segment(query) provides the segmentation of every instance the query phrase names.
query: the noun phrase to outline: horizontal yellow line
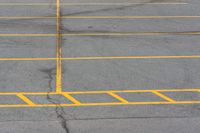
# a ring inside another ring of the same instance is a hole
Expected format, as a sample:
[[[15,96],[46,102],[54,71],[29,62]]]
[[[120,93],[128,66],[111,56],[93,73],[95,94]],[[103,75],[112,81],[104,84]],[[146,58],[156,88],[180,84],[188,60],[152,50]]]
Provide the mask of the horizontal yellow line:
[[[200,16],[63,16],[60,18],[65,19],[193,19],[193,18],[195,19],[200,18]],[[56,17],[40,16],[1,16],[0,19],[55,19]]]
[[[1,16],[0,19],[54,19],[57,17],[53,17],[41,16]]]
[[[67,93],[71,94],[100,94],[112,92],[113,93],[139,93],[154,92],[154,91],[161,92],[196,92],[200,91],[200,87],[199,89],[171,89],[155,90],[116,90],[100,91],[82,91],[70,92]],[[1,96],[1,92],[0,94]]]
[[[64,18],[69,19],[164,19],[168,18],[169,19],[178,18],[182,19],[185,18],[183,19],[190,18],[200,18],[200,16],[64,16],[61,18],[66,19]]]
[[[83,57],[67,58],[62,58],[62,60],[103,60],[118,59],[172,59],[187,58],[200,58],[200,55],[192,55],[190,56],[118,56],[102,57]]]
[[[107,56],[91,57],[77,57],[65,58],[61,58],[61,60],[69,61],[82,60],[105,60],[122,59],[196,59],[194,58],[199,59],[200,57],[200,55],[188,55],[176,56],[171,55],[167,56],[109,56],[105,57]],[[51,61],[56,60],[56,58],[0,58],[0,61]]]
[[[124,105],[168,105],[185,104],[200,104],[200,101],[178,101],[174,102],[132,102],[124,103],[120,102],[106,103],[89,103],[73,104],[59,104],[59,106],[68,107],[73,107],[90,106],[107,106]],[[6,104],[4,105],[0,105],[0,108],[11,108],[28,107],[55,107],[58,105],[56,104],[36,104],[31,106],[29,105],[21,104],[17,104],[9,105],[11,104]]]
[[[112,32],[114,33],[75,33],[61,34],[61,36],[153,36],[170,35],[200,35],[200,32],[124,32],[118,33]],[[0,34],[0,37],[51,37],[56,36],[56,34]]]
[[[62,34],[62,36],[154,36],[169,35],[200,35],[200,32],[131,32],[127,33],[127,32],[116,33],[112,32],[114,33],[76,33]]]
[[[0,37],[52,37],[56,36],[56,34],[0,34]]]
[[[61,3],[61,6],[113,6],[128,5],[136,5],[141,4],[156,5],[174,5],[185,4],[189,4],[185,2],[158,2],[150,3],[134,2],[130,3],[124,2],[122,3]],[[0,3],[0,6],[56,6],[56,3]]]
[[[200,90],[200,88],[197,88],[193,89],[195,88],[188,89],[190,88],[186,89],[184,88],[181,88],[177,89],[158,89],[142,90],[105,90],[101,91],[103,90],[91,91],[83,91],[67,92],[58,93],[54,92],[0,92],[0,95],[15,95],[19,94],[28,95],[48,95],[46,94],[55,95],[61,95],[65,93],[70,94],[101,94],[106,93],[104,94],[111,93],[133,93],[142,92],[140,93],[153,92],[155,91],[160,92],[199,92]]]
[[[0,61],[47,61],[56,60],[56,58],[0,58]]]

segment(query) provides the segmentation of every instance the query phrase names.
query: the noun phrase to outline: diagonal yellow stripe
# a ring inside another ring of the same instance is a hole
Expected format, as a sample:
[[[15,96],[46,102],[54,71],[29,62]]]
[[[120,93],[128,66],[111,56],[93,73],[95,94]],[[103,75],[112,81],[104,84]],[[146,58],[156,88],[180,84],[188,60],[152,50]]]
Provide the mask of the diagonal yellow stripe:
[[[176,101],[168,97],[161,93],[157,91],[152,91],[152,93],[170,102],[176,102]]]
[[[17,95],[17,96],[29,105],[31,106],[35,106],[35,104],[29,99],[21,93],[19,93],[15,95]]]
[[[80,102],[74,98],[74,97],[67,93],[62,93],[63,97],[64,96],[75,104],[80,105],[82,103]]]
[[[127,103],[129,102],[115,93],[111,92],[108,92],[108,94],[115,98],[123,103]]]

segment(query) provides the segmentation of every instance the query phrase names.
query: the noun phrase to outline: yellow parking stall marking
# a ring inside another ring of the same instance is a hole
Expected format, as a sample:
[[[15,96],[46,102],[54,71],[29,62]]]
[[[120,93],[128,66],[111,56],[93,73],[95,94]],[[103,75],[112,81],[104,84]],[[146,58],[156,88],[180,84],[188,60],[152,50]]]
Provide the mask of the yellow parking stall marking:
[[[171,98],[170,98],[163,94],[157,91],[152,91],[152,93],[158,96],[163,99],[168,101],[169,102],[175,102],[175,100],[174,100]]]
[[[57,35],[55,34],[0,34],[0,37],[54,37]]]
[[[58,105],[56,104],[36,104],[32,101],[28,99],[25,95],[30,95],[34,96],[41,95],[48,95],[46,94],[55,95],[61,95],[65,96],[68,100],[72,101],[72,104],[59,104],[59,106],[68,107],[90,106],[105,106],[124,105],[165,105],[192,104],[200,104],[200,101],[176,101],[168,97],[163,94],[160,93],[163,92],[179,92],[177,95],[181,94],[181,92],[194,92],[199,93],[200,91],[200,89],[183,89],[179,88],[181,89],[175,89],[155,90],[115,90],[95,91],[87,91],[67,92],[58,93],[54,92],[0,92],[0,96],[3,96],[8,95],[6,96],[14,95],[18,96],[20,98],[28,104],[0,104],[0,108],[7,108],[11,107],[15,108],[24,107],[55,107]],[[153,101],[139,102],[131,102],[127,100],[126,100],[115,93],[139,93],[137,92],[144,93],[149,92],[153,93],[158,96],[168,101],[157,101],[151,102]],[[86,103],[82,103],[77,100],[72,96],[74,94],[80,94],[84,96],[84,94],[108,94],[119,100],[119,102],[106,102],[102,103],[100,102],[94,103],[90,102]]]
[[[65,107],[79,107],[84,106],[82,107],[97,106],[111,106],[128,105],[184,105],[189,104],[187,105],[193,104],[191,105],[196,104],[200,104],[200,101],[179,101],[175,102],[132,102],[126,103],[118,102],[120,103],[115,102],[111,103],[83,103],[79,105],[77,104],[58,104],[60,105],[58,106]],[[38,104],[33,106],[21,104],[12,105],[6,104],[4,105],[0,105],[0,108],[15,108],[30,107],[28,108],[35,107],[57,107],[58,105],[56,104]]]
[[[51,95],[67,93],[68,94],[101,94],[105,93],[106,94],[110,92],[117,93],[135,93],[133,92],[138,93],[136,92],[140,93],[153,92],[153,91],[162,92],[200,92],[200,88],[180,88],[176,89],[170,88],[172,89],[156,89],[140,90],[103,90],[87,91],[72,91],[59,93],[53,92],[0,92],[0,96],[3,95],[16,95],[20,93],[20,94],[29,95],[47,95],[47,94]]]
[[[103,57],[104,56],[100,57],[82,57],[66,58],[62,58],[62,60],[105,60],[120,59],[182,59],[180,58],[184,59],[195,58],[200,58],[200,55],[192,55],[190,56],[117,56]]]
[[[120,59],[118,60],[127,59],[199,59],[200,57],[200,55],[188,55],[176,56],[170,55],[168,56],[109,56],[105,57],[107,56],[91,57],[93,56],[89,57],[78,57],[60,58],[60,60],[68,61],[89,60],[109,60]],[[57,58],[0,58],[0,61],[50,61],[57,60]]]
[[[17,94],[16,95],[30,106],[35,106],[35,103],[34,103],[29,99],[21,93]]]
[[[199,19],[200,17],[200,16],[60,16],[61,19]],[[0,19],[54,19],[58,17],[42,16],[1,16]]]
[[[56,58],[0,58],[0,61],[47,61],[56,60]]]
[[[112,32],[108,33],[74,33],[62,34],[62,36],[155,36],[170,35],[200,35],[200,32],[115,32],[111,33]]]
[[[67,93],[62,93],[63,97],[64,96],[75,104],[80,105],[82,103],[80,102],[74,98],[74,97]]]
[[[130,3],[125,2],[121,3],[61,3],[61,6],[120,6],[124,5],[122,6],[133,5],[143,4],[152,5],[180,5],[178,4],[183,5],[188,4],[190,3],[182,2],[158,2],[148,3],[142,2],[144,3],[140,2],[134,2]],[[0,3],[0,6],[56,6],[56,4],[54,3]]]
[[[200,32],[115,32],[111,33],[111,32],[109,33],[72,33],[64,34],[60,34],[60,36],[155,36],[172,35],[200,35]],[[30,36],[35,37],[50,37],[57,36],[57,34],[0,34],[0,37],[32,37]]]
[[[64,16],[61,18],[66,19],[189,19],[196,18],[200,18],[200,16]]]
[[[57,17],[53,17],[41,16],[1,16],[0,19],[54,19]]]
[[[113,93],[143,93],[156,91],[159,92],[196,92],[200,91],[200,88],[192,89],[187,89],[182,88],[178,89],[171,89],[155,90],[115,90],[101,91],[103,90],[95,91],[82,91],[70,92],[67,93],[71,94],[100,94],[112,92]],[[1,92],[0,94],[1,96]]]
[[[61,18],[60,9],[60,0],[56,0],[57,2],[56,7],[57,5],[56,12],[56,91],[57,93],[61,93],[62,91],[62,59],[61,61],[62,55],[62,38],[60,28],[61,24],[60,23],[61,19],[60,16]]]
[[[128,101],[123,98],[115,93],[111,92],[106,93],[113,97],[122,102],[123,103],[128,103]]]

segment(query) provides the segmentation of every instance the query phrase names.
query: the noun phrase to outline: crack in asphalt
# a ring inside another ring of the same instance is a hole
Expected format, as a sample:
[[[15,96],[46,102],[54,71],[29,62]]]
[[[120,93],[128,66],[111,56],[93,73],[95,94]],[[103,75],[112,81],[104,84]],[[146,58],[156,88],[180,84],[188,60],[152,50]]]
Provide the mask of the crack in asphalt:
[[[149,3],[163,2],[163,0],[149,0],[149,1],[141,3],[136,4],[132,4],[124,6],[117,7],[107,8],[95,10],[90,11],[92,10],[77,12],[68,14],[64,14],[64,16],[66,16],[79,15],[93,13],[102,12],[111,11],[120,10],[124,10],[126,8],[133,7],[137,7],[147,5]]]
[[[59,100],[51,97],[51,95],[49,93],[54,91],[55,86],[52,85],[52,83],[55,76],[56,78],[56,65],[55,67],[48,69],[40,69],[40,71],[48,75],[48,88],[49,88],[46,99],[51,103],[57,106],[55,108],[56,115],[60,122],[61,126],[64,130],[66,133],[70,133],[70,131],[67,125],[67,120],[68,122],[67,117],[66,119],[64,115],[66,114],[63,107],[59,104],[61,104]],[[59,18],[60,27],[59,27],[60,32],[62,32],[61,28],[62,30],[61,18]],[[62,35],[61,37],[59,32],[59,39],[61,40],[60,43],[62,43]],[[60,16],[62,16],[61,11],[60,12]],[[60,44],[60,47],[62,47],[62,44]],[[63,74],[63,71],[62,72]]]
[[[56,115],[60,122],[63,129],[64,129],[66,133],[70,133],[70,132],[67,126],[67,122],[68,120],[66,119],[64,115],[65,115],[65,112],[63,107],[59,105],[61,104],[59,100],[56,99],[51,97],[49,93],[53,91],[54,89],[54,88],[52,84],[54,77],[56,68],[54,66],[53,68],[45,69],[40,69],[40,71],[46,74],[47,74],[49,80],[48,81],[48,89],[49,87],[48,93],[46,99],[51,103],[56,105],[55,109]]]
[[[56,66],[54,67],[49,69],[45,69],[41,70],[43,72],[47,74],[49,79],[48,84],[48,89],[49,87],[48,93],[46,99],[51,103],[56,105],[55,109],[56,115],[60,122],[61,126],[64,130],[66,133],[70,133],[69,129],[67,125],[67,121],[69,121],[65,118],[64,114],[65,116],[65,112],[63,107],[59,105],[61,104],[59,100],[56,99],[51,97],[49,93],[53,91],[54,91],[55,85],[53,88],[52,83],[53,79],[53,75],[56,76]],[[62,37],[61,36],[58,38],[62,40]],[[61,25],[61,19],[59,19],[60,23]],[[60,10],[60,14],[61,16],[61,12]],[[62,28],[60,25],[60,29]],[[60,46],[62,46],[61,43]],[[61,40],[60,42],[62,42]]]

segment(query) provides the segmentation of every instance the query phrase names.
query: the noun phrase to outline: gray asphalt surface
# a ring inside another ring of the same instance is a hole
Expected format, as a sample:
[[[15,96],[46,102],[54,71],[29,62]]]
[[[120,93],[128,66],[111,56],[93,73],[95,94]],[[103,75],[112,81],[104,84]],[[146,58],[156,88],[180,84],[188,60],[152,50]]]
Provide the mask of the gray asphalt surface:
[[[84,107],[68,107],[20,108],[0,108],[0,133],[90,133],[199,133],[200,127],[200,104],[193,105],[139,105]],[[134,59],[112,60],[89,60],[67,61],[62,61],[63,75],[63,91],[115,90],[142,90],[155,89],[200,88],[200,58],[196,59]],[[62,57],[107,56],[170,56],[200,55],[200,40],[199,35],[159,35],[145,36],[142,35],[138,36],[84,36],[62,37]],[[61,3],[115,3],[119,2],[130,3],[145,3],[143,4],[98,6],[61,6],[61,14],[64,16],[72,15],[73,16],[196,16],[200,15],[200,4],[199,0],[188,0],[186,1],[178,0],[94,0],[62,0]],[[62,33],[86,33],[90,32],[95,33],[126,32],[196,32],[200,31],[200,18],[188,19],[61,19],[62,28],[61,29]],[[55,83],[56,61],[0,61],[0,92],[47,92],[55,90]],[[56,37],[6,37],[0,36],[0,58],[56,58]],[[11,20],[5,19],[0,19],[0,34],[56,34],[56,19],[17,19]],[[49,6],[6,6],[0,5],[0,17],[7,16],[41,16],[56,17],[56,11],[55,0],[0,0],[0,3],[14,3],[18,2],[25,3],[50,3]],[[0,104],[11,103],[20,103],[19,99],[0,96]],[[44,97],[39,97],[33,96],[28,98],[44,103],[49,101]],[[152,2],[157,3],[186,2],[189,4],[147,4]],[[79,99],[84,101],[91,100],[97,100],[96,97],[87,96]],[[192,99],[200,100],[200,95],[189,94],[188,97]],[[66,102],[62,98],[54,97],[62,102]],[[98,98],[102,100],[106,99],[107,96]],[[143,95],[144,100],[149,98]],[[155,100],[151,96],[149,100]],[[175,92],[173,97],[176,98]],[[132,96],[125,96],[129,98]]]

